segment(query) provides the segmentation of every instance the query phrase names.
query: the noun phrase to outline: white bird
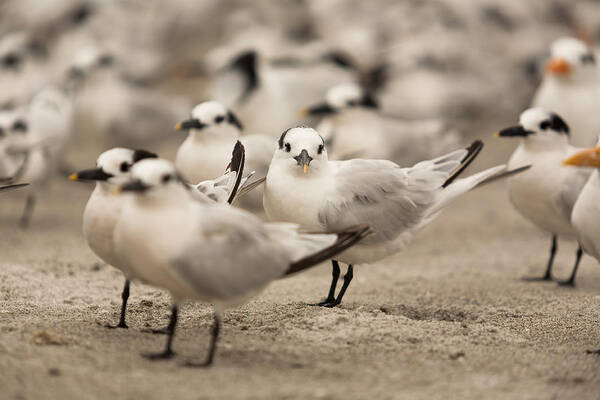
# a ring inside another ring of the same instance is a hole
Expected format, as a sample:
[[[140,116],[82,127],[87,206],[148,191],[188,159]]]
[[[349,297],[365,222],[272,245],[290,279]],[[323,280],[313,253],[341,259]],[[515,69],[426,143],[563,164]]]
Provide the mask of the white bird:
[[[114,148],[100,154],[96,163],[96,168],[84,170],[71,175],[70,179],[76,181],[91,181],[97,183],[86,205],[83,216],[83,232],[85,240],[92,251],[101,259],[108,264],[121,270],[125,276],[125,283],[122,293],[122,303],[119,323],[113,326],[107,325],[112,328],[128,328],[126,321],[126,307],[129,296],[131,275],[127,269],[123,268],[115,252],[114,247],[113,235],[115,226],[120,216],[124,198],[114,193],[116,185],[126,183],[130,178],[130,169],[136,162],[146,158],[157,158],[156,154],[143,150],[133,150],[125,148]]]
[[[303,115],[314,116],[322,116],[323,118],[316,128],[326,141],[330,150],[332,159],[367,158],[388,159],[407,164],[448,151],[458,146],[459,136],[456,131],[451,130],[440,119],[434,119],[411,121],[402,120],[380,112],[378,103],[373,96],[365,92],[357,83],[346,83],[331,87],[327,92],[324,102],[318,103],[303,110]]]
[[[83,216],[83,231],[85,240],[92,251],[101,259],[108,264],[121,270],[125,276],[125,282],[122,294],[122,303],[119,324],[106,326],[110,328],[127,328],[126,321],[126,309],[130,291],[130,281],[135,278],[130,270],[124,267],[116,254],[113,234],[116,225],[121,215],[121,210],[125,200],[125,196],[118,196],[115,192],[117,185],[126,183],[131,179],[130,172],[133,165],[139,161],[149,158],[157,158],[157,154],[144,150],[135,150],[124,148],[114,148],[102,153],[97,159],[96,168],[84,170],[71,175],[70,179],[76,181],[91,181],[97,183],[86,205]],[[238,141],[234,149],[229,169],[226,174],[213,181],[206,181],[197,185],[193,185],[195,198],[199,201],[207,203],[219,203],[232,202],[240,192],[249,190],[245,185],[248,177],[242,178],[244,163],[244,148]]]
[[[8,174],[17,182],[27,182],[31,183],[32,188],[28,195],[21,219],[21,226],[25,227],[29,225],[37,197],[48,185],[51,178],[63,161],[72,130],[72,104],[67,95],[58,88],[50,86],[43,89],[34,97],[26,109],[18,109],[4,117],[0,117],[0,123],[11,121],[9,126],[4,126],[3,130],[10,133],[0,140],[0,151],[3,155],[3,168],[8,168],[13,171]]]
[[[174,302],[166,350],[161,353],[147,355],[153,360],[173,357],[171,346],[177,320],[177,305],[186,299],[213,303],[215,314],[210,350],[206,362],[187,364],[193,366],[204,366],[212,363],[220,325],[220,314],[225,308],[241,304],[257,294],[269,283],[286,275],[302,270],[329,258],[360,240],[367,233],[368,228],[359,228],[339,234],[304,234],[294,224],[266,224],[248,212],[222,204],[206,205],[194,200],[172,164],[165,160],[143,160],[132,167],[133,181],[122,187],[123,191],[135,193],[126,199],[115,233],[115,246],[120,259],[141,281],[170,291]]]
[[[551,251],[545,274],[540,278],[525,278],[529,280],[552,280],[551,272],[557,247],[557,237],[576,238],[575,232],[570,221],[574,204],[589,175],[588,171],[566,167],[560,162],[580,149],[569,145],[569,128],[566,122],[558,115],[543,108],[529,108],[521,113],[518,125],[501,130],[496,135],[500,137],[518,137],[522,140],[507,164],[510,169],[531,164],[530,170],[508,179],[509,196],[512,203],[519,213],[539,228],[552,235]],[[575,264],[570,278],[559,284],[574,285],[575,277],[582,253],[581,245],[577,251]]]
[[[547,63],[544,78],[533,99],[532,105],[552,110],[562,116],[571,125],[572,144],[578,146],[591,146],[595,143],[600,127],[600,114],[596,109],[596,105],[600,103],[600,77],[594,52],[583,42],[575,38],[565,37],[557,40],[551,44],[551,58]]]
[[[234,113],[219,102],[213,101],[208,101],[199,104],[191,111],[191,118],[176,125],[175,130],[187,130],[189,133],[187,138],[178,149],[175,161],[176,166],[186,180],[190,182],[198,182],[213,178],[222,174],[224,165],[228,162],[233,145],[240,139],[246,150],[246,169],[255,172],[257,176],[262,177],[266,176],[271,156],[276,146],[276,141],[267,136],[259,134],[242,135],[242,125]],[[262,209],[262,189],[254,191],[241,199],[240,203],[243,207],[255,210]]]
[[[600,164],[600,148],[597,143],[595,148],[581,150],[563,161],[563,164],[569,166],[584,167],[584,169],[593,168],[592,173],[578,197],[573,209],[571,217],[571,221],[577,235],[578,240],[585,252],[593,257],[600,262],[600,203],[598,200],[600,197],[600,176],[599,172]],[[589,351],[587,353],[600,354],[600,349],[598,350]]]
[[[484,144],[477,140],[466,149],[460,149],[435,159],[421,162],[409,168],[402,168],[391,161],[379,160],[354,159],[346,161],[329,161],[323,138],[313,129],[300,127],[286,130],[279,139],[279,147],[274,153],[264,189],[264,207],[268,218],[272,220],[288,221],[299,224],[305,229],[316,232],[342,229],[358,224],[367,224],[373,228],[373,234],[333,260],[333,279],[327,299],[318,305],[333,307],[339,304],[353,276],[353,265],[378,261],[403,249],[412,238],[416,231],[431,221],[453,200],[504,169],[503,165],[488,169],[467,178],[455,180],[458,176],[478,154]],[[334,293],[340,271],[338,261],[348,263],[348,268],[342,288],[336,299]]]

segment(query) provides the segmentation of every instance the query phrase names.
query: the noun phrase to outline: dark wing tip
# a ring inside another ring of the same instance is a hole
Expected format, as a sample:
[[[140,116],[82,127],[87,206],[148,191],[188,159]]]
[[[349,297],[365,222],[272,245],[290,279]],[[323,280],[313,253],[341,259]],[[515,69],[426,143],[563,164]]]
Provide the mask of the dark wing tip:
[[[467,153],[461,162],[461,164],[447,179],[442,186],[444,188],[451,184],[455,180],[474,160],[478,155],[482,149],[484,145],[481,140],[474,140],[466,149]]]
[[[236,143],[232,152],[232,158],[229,167],[230,171],[236,172],[236,180],[234,185],[230,193],[229,197],[227,201],[230,205],[232,203],[236,195],[240,185],[242,178],[245,162],[245,148],[242,143],[238,140]]]
[[[336,233],[338,237],[335,243],[328,247],[318,252],[308,256],[296,262],[292,263],[284,275],[288,275],[296,273],[326,260],[332,259],[333,257],[357,243],[368,235],[372,233],[370,226],[366,225],[359,225],[340,232],[320,232],[323,234],[332,233]]]
[[[27,186],[30,184],[28,183],[23,183],[19,184],[13,184],[2,186],[0,186],[0,191],[7,191],[16,189]]]
[[[150,158],[158,158],[158,154],[142,149],[136,149],[135,151],[134,149],[133,159],[133,163],[135,163],[143,159]]]

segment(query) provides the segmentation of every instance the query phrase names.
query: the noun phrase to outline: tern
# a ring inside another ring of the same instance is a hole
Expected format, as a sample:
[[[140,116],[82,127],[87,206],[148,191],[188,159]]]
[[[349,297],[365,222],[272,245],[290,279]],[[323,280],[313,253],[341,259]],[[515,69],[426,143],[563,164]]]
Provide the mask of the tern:
[[[526,278],[526,280],[552,280],[552,268],[557,246],[557,237],[577,238],[571,222],[571,214],[576,200],[590,174],[589,171],[567,167],[561,164],[562,160],[579,150],[569,144],[569,126],[559,115],[540,107],[526,109],[520,116],[519,124],[499,131],[496,136],[506,138],[521,138],[520,143],[508,162],[509,168],[531,165],[529,170],[509,179],[508,183],[510,200],[519,213],[539,228],[551,235],[552,239],[550,254],[545,273],[542,277]],[[573,270],[569,279],[558,283],[573,286],[578,266],[583,253],[579,244]]]
[[[463,179],[456,179],[475,158],[483,146],[482,142],[476,141],[470,146],[431,160],[421,162],[409,168],[402,168],[393,162],[385,160],[354,159],[345,161],[329,161],[325,141],[313,128],[295,127],[283,132],[271,162],[264,189],[264,208],[269,219],[296,223],[311,231],[327,231],[343,229],[358,224],[369,224],[374,233],[355,246],[333,259],[333,277],[327,298],[317,305],[332,307],[339,305],[353,277],[353,265],[374,262],[401,251],[419,229],[431,222],[448,204],[466,192],[505,169],[504,165],[497,166]],[[340,273],[339,261],[349,264],[339,296],[333,297]]]

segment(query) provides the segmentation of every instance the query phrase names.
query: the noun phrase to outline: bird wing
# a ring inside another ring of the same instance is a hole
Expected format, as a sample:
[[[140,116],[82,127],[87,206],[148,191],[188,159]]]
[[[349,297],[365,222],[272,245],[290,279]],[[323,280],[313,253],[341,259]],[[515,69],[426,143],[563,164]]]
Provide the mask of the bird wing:
[[[555,195],[553,199],[553,204],[557,211],[568,221],[570,221],[572,212],[576,201],[592,172],[585,168],[569,168],[567,176],[563,181],[560,192]]]
[[[335,169],[333,178],[335,183],[318,215],[319,221],[327,230],[335,231],[355,225],[366,224],[371,226],[374,233],[360,242],[366,244],[392,240],[406,231],[415,229],[428,220],[430,208],[438,201],[438,196],[446,179],[459,167],[467,152],[466,150],[459,150],[435,159],[419,163],[410,168],[402,168],[390,161],[380,160],[364,160],[358,159],[346,161],[331,162],[331,166]]]
[[[296,229],[292,224],[286,229],[281,228],[276,234],[266,225],[252,214],[224,205],[203,206],[198,204],[196,215],[190,217],[197,221],[195,232],[188,236],[187,243],[183,244],[182,251],[171,263],[177,273],[183,277],[196,291],[204,296],[223,299],[240,297],[261,287],[284,274],[294,257],[288,246],[282,246],[282,234]]]

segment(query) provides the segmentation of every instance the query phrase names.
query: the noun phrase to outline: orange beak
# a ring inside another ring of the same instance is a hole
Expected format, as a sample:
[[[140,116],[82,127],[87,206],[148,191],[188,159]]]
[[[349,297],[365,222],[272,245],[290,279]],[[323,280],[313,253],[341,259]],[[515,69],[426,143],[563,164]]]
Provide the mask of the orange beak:
[[[552,58],[547,62],[546,67],[546,71],[551,74],[562,76],[568,76],[571,72],[571,66],[568,61],[562,58]]]
[[[591,167],[600,168],[600,147],[596,147],[588,149],[582,150],[574,154],[563,162],[564,166],[565,165],[584,167]]]

